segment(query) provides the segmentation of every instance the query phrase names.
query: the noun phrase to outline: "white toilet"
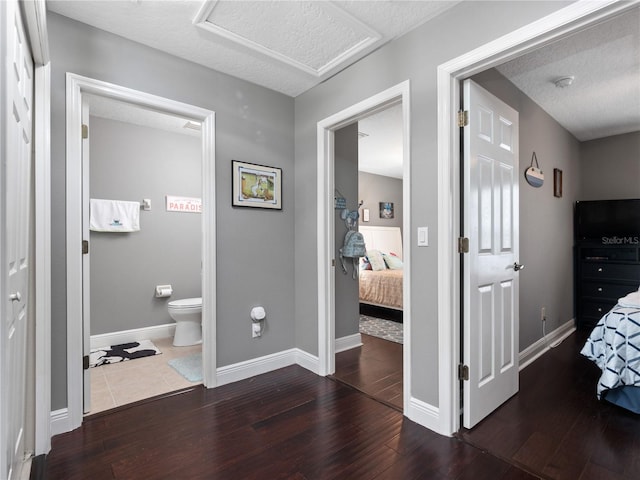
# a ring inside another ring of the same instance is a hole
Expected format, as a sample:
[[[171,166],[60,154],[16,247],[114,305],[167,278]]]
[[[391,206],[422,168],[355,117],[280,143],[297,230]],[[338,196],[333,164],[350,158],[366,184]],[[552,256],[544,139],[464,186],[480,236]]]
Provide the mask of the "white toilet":
[[[202,343],[202,329],[201,324],[202,302],[202,297],[190,298],[172,301],[168,303],[168,312],[172,319],[176,320],[176,326],[173,344],[175,346],[188,346]]]

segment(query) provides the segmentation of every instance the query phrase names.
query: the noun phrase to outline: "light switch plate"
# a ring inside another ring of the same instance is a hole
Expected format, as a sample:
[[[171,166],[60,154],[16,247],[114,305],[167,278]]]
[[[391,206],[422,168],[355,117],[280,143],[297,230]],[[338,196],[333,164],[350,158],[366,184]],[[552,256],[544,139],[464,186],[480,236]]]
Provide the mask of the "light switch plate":
[[[428,238],[428,227],[418,227],[417,231],[418,233],[418,240],[417,245],[422,247],[427,246],[429,245]]]

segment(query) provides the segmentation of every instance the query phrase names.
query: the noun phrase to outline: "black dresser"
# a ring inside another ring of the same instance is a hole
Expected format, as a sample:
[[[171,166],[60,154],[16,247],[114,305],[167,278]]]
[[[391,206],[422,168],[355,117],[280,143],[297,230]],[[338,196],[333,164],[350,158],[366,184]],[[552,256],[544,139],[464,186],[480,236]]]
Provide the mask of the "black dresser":
[[[639,288],[640,284],[640,245],[618,244],[603,245],[590,243],[592,244],[578,244],[576,248],[576,275],[575,280],[577,325],[578,329],[591,330],[605,313],[616,304],[618,299]]]

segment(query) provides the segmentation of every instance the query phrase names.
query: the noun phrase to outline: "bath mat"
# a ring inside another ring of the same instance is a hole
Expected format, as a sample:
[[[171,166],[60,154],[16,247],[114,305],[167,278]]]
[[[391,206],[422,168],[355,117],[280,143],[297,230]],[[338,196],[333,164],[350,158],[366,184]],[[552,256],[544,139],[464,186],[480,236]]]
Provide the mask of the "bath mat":
[[[189,381],[194,382],[202,382],[203,378],[202,369],[202,356],[201,351],[187,356],[173,359],[168,362],[168,364]]]
[[[389,320],[381,319],[365,315],[360,315],[360,324],[359,329],[360,333],[369,335],[402,344],[403,342],[403,324]]]
[[[139,341],[99,348],[90,350],[90,367],[95,367],[107,364],[110,364],[159,354],[162,352],[149,340],[141,340]]]

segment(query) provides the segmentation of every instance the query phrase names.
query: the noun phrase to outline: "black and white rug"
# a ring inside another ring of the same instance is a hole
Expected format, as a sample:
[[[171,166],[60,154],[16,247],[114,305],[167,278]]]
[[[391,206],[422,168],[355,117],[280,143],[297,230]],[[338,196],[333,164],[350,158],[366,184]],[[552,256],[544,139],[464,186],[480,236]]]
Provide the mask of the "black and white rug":
[[[402,344],[403,342],[403,324],[389,320],[382,319],[365,315],[360,315],[360,320],[359,329],[360,333],[369,335]]]
[[[141,340],[139,341],[99,348],[90,350],[90,367],[94,367],[140,358],[156,355],[162,352],[149,340]]]

